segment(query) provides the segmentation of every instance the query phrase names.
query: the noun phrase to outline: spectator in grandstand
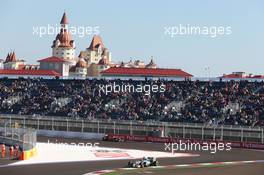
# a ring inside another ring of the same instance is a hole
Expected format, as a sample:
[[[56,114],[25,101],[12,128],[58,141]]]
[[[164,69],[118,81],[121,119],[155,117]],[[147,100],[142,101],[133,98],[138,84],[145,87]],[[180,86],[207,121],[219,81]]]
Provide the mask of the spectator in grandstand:
[[[37,115],[54,116],[64,116],[75,118],[81,118],[91,120],[97,118],[103,119],[134,120],[153,120],[171,122],[184,122],[205,123],[209,125],[219,125],[223,124],[234,125],[245,125],[250,126],[263,125],[264,111],[263,107],[264,103],[263,82],[248,82],[244,81],[218,82],[184,81],[147,80],[143,81],[131,80],[98,80],[94,79],[90,80],[54,80],[26,79],[10,80],[2,79],[0,82],[0,113],[5,114]],[[151,93],[149,96],[139,92],[112,92],[107,95],[98,91],[99,86],[115,82],[120,84],[129,83],[134,85],[141,84],[164,84],[166,88],[165,92],[161,93]]]

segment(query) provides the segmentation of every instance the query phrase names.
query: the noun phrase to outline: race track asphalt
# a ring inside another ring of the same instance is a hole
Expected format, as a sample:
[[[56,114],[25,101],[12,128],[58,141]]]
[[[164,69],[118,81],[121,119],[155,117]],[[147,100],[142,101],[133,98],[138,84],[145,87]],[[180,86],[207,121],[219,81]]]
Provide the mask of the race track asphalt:
[[[90,172],[99,170],[121,168],[126,166],[128,161],[126,160],[113,160],[109,161],[91,161],[79,162],[57,163],[39,164],[29,165],[7,166],[0,166],[0,174],[7,175],[61,175],[81,175]],[[233,149],[230,151],[223,151],[213,154],[207,151],[200,152],[191,151],[190,153],[200,154],[200,156],[194,157],[161,158],[159,160],[160,165],[190,164],[197,163],[223,162],[236,161],[264,160],[264,151],[252,150]],[[264,175],[264,163],[259,164],[254,164],[240,165],[217,167],[199,168],[172,170],[167,170],[162,172],[163,175],[197,175],[195,174],[212,175]],[[99,141],[100,145],[98,146],[107,147],[119,148],[134,149],[145,150],[160,151],[164,151],[164,144],[154,143],[125,142],[111,142]],[[99,142],[94,140],[68,139],[62,138],[57,138],[39,137],[37,141],[44,142],[63,142],[76,143]],[[152,174],[156,174],[153,171]]]

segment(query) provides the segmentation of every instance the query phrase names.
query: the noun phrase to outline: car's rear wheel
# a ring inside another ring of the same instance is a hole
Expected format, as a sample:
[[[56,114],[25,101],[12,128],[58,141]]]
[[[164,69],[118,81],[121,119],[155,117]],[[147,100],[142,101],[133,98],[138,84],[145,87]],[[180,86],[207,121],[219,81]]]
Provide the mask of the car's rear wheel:
[[[157,161],[155,161],[154,164],[154,166],[159,166],[159,162]]]

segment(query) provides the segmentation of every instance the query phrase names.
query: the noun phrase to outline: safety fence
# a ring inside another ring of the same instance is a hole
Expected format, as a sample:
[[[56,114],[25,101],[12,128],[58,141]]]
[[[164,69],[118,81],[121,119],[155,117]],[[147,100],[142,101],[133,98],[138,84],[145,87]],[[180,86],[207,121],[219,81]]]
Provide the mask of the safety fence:
[[[16,159],[18,158],[24,160],[36,154],[36,149],[35,151],[36,143],[36,139],[37,137],[36,130],[28,128],[20,128],[11,121],[13,120],[6,120],[0,119],[0,134],[1,154],[1,158],[9,158]],[[8,151],[4,148],[8,148]],[[6,153],[8,152],[9,154]]]
[[[185,123],[173,123],[150,121],[132,121],[110,120],[103,120],[95,119],[91,120],[85,119],[53,117],[33,116],[4,115],[0,115],[0,119],[7,122],[8,120],[13,125],[17,125],[21,128],[33,128],[37,130],[65,131],[78,132],[103,133],[123,134],[134,135],[149,136],[166,137],[177,138],[190,139],[213,140],[229,141],[248,142],[264,143],[264,127],[253,127],[231,126],[219,126],[203,124]]]

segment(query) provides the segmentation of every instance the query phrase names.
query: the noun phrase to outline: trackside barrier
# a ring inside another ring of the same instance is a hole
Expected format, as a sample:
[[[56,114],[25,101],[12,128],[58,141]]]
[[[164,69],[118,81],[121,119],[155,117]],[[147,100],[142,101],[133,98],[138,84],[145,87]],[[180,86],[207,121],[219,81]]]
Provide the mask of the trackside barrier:
[[[179,143],[181,140],[181,143],[200,143],[201,145],[207,143],[231,143],[231,147],[234,148],[254,149],[260,149],[264,150],[264,144],[253,142],[239,142],[229,141],[231,142],[226,141],[222,141],[214,140],[216,141],[208,140],[189,139],[184,139],[165,137],[159,137],[143,136],[139,136],[120,134],[107,134],[108,138],[109,141],[117,139],[120,139],[126,141],[146,142],[167,143]]]
[[[24,151],[23,150],[19,158],[21,160],[25,160],[30,159],[30,158],[35,156],[37,153],[37,149],[36,148],[32,148],[32,149]]]
[[[9,122],[1,122],[0,120],[0,143],[5,144],[3,145],[16,147],[20,150],[18,151],[16,148],[15,154],[10,151],[9,152],[10,155],[9,158],[18,158],[21,160],[25,160],[30,158],[36,155],[36,132],[34,129],[26,128],[17,128],[12,125],[11,121]]]
[[[91,119],[58,117],[52,116],[10,115],[6,115],[0,114],[0,122],[7,123],[11,126],[15,126],[23,128],[33,128],[37,130],[62,131],[72,132],[93,133],[99,133],[103,134],[107,133],[120,134],[136,135],[158,137],[188,138],[194,139],[207,140],[239,141],[240,142],[258,142],[264,144],[264,127],[240,126],[221,126],[217,126],[205,124],[197,123],[187,123],[169,122],[147,121],[133,121],[119,120]],[[3,130],[8,127],[3,125]]]

